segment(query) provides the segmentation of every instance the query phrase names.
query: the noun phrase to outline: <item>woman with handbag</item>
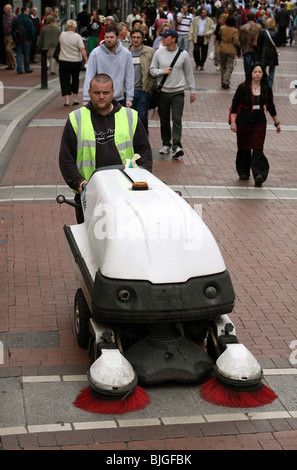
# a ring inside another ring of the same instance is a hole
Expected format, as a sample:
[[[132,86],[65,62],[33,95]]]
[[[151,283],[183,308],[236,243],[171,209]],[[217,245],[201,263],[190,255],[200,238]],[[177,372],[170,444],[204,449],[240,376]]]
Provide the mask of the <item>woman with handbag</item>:
[[[268,82],[270,87],[272,88],[274,79],[275,71],[275,67],[279,65],[278,60],[278,53],[277,49],[281,44],[281,39],[277,29],[275,19],[269,18],[266,22],[266,29],[262,29],[259,34],[257,43],[260,51],[260,60],[265,70],[268,66]]]
[[[236,168],[240,180],[249,180],[251,169],[255,182],[255,186],[260,187],[267,178],[269,170],[269,166],[268,161],[263,152],[267,122],[265,112],[265,108],[269,112],[273,120],[278,134],[281,130],[273,99],[272,89],[269,86],[266,72],[260,62],[255,62],[251,67],[245,82],[239,85],[233,98],[231,110],[231,130],[237,134],[237,147]]]
[[[51,75],[53,75],[56,73],[55,68],[56,70],[56,60],[54,56],[54,53],[58,43],[59,43],[59,39],[61,32],[60,28],[55,24],[55,18],[52,16],[47,16],[46,21],[46,25],[41,29],[39,41],[39,50],[43,49],[47,49],[47,66]]]
[[[61,90],[62,94],[65,98],[64,106],[69,106],[70,95],[73,94],[73,105],[79,105],[78,98],[77,98],[79,87],[79,76],[82,58],[83,57],[85,61],[85,67],[87,64],[88,60],[82,37],[76,32],[77,24],[74,20],[68,20],[66,24],[66,31],[61,33],[59,41],[60,45],[59,62],[59,74]]]

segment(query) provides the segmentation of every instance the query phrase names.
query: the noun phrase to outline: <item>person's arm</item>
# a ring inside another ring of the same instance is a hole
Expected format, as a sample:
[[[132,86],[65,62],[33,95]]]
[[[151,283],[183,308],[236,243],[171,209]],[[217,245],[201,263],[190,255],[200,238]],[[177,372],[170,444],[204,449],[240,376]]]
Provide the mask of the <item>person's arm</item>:
[[[152,152],[151,148],[146,131],[140,119],[138,117],[138,121],[134,136],[133,142],[134,152],[140,155],[141,159],[137,161],[138,165],[151,172],[152,170]]]
[[[70,120],[68,117],[62,136],[60,148],[59,158],[59,162],[60,170],[65,181],[68,186],[72,189],[78,191],[84,181],[85,182],[84,178],[81,176],[77,168],[76,160],[77,150],[77,142],[76,135],[70,122]]]
[[[280,124],[276,111],[275,105],[274,104],[272,91],[270,87],[269,87],[267,91],[267,109],[272,118],[274,122],[274,126],[276,127],[276,132],[278,133],[281,131]]]
[[[230,127],[231,131],[236,132],[237,132],[237,126],[236,121],[240,104],[242,100],[243,89],[243,85],[239,85],[236,91],[232,101],[231,111],[230,118]]]
[[[85,65],[87,65],[88,61],[88,59],[85,47],[79,49],[85,61]]]
[[[195,81],[192,68],[190,61],[190,59],[188,53],[186,53],[184,58],[184,69],[185,79],[188,86],[190,90],[190,103],[196,102],[195,101]]]
[[[126,96],[126,107],[127,107],[131,108],[134,97],[134,67],[131,53],[129,51],[129,56],[127,59],[125,72],[124,83],[125,90]]]
[[[88,92],[91,79],[95,76],[97,72],[96,61],[96,57],[94,53],[93,54],[93,50],[89,57],[88,62],[88,66],[86,70],[86,74],[84,83],[83,92],[83,104],[89,103],[90,99],[89,94]]]

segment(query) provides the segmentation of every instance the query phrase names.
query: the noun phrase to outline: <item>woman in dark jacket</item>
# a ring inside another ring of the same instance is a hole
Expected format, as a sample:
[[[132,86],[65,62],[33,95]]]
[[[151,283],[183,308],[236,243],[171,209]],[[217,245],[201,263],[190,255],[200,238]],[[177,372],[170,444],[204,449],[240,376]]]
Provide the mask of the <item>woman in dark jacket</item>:
[[[265,112],[266,108],[270,114],[274,122],[277,134],[281,131],[274,103],[272,90],[269,86],[266,72],[260,62],[255,62],[251,67],[249,73],[245,82],[239,85],[232,100],[231,115],[231,130],[237,133],[237,146],[236,169],[239,175],[239,180],[249,180],[251,168],[255,182],[255,186],[260,186],[267,178],[269,170],[269,164],[263,152],[267,122]]]
[[[268,84],[272,89],[274,77],[275,72],[275,68],[278,64],[278,54],[277,47],[279,47],[281,43],[279,34],[276,28],[276,24],[274,19],[270,18],[266,22],[266,29],[262,29],[259,34],[258,39],[258,46],[260,50],[260,57],[259,59],[263,66],[265,70],[268,66]]]

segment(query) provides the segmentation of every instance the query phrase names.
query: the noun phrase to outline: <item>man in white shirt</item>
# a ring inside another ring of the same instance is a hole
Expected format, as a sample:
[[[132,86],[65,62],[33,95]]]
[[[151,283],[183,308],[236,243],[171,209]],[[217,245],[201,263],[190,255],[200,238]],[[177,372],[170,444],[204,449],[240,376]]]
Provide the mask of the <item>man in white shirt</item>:
[[[137,7],[133,7],[132,9],[132,13],[127,16],[126,21],[127,26],[129,31],[132,31],[132,24],[135,19],[141,20],[141,16],[138,14],[138,10]]]
[[[215,30],[215,26],[213,20],[207,16],[207,11],[205,8],[201,8],[200,16],[196,16],[192,22],[190,27],[189,38],[190,41],[193,41],[194,45],[194,49],[193,54],[196,65],[195,67],[197,70],[200,65],[200,70],[204,70],[204,64],[207,58],[208,46],[211,36]]]

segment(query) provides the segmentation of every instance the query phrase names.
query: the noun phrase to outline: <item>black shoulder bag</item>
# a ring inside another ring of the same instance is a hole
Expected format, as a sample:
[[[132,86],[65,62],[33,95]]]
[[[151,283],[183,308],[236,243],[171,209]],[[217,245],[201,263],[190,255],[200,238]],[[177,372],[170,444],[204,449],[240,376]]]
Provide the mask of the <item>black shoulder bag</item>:
[[[160,83],[155,85],[154,86],[151,91],[150,96],[148,109],[150,110],[158,107],[161,89],[165,82],[168,75],[164,75]],[[183,50],[180,47],[172,62],[169,68],[173,68],[179,56]]]

